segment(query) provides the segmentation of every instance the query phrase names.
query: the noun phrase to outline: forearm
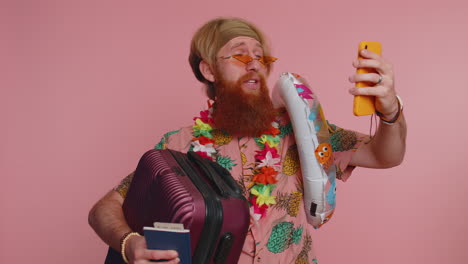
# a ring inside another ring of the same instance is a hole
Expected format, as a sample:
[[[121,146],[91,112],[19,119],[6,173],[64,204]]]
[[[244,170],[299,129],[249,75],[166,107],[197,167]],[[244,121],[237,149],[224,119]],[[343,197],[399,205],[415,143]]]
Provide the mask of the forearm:
[[[380,168],[387,168],[396,166],[402,163],[404,157],[406,146],[406,140],[407,128],[405,118],[402,112],[398,120],[394,123],[389,125],[384,123],[385,122],[380,122],[379,126],[376,133],[372,139],[369,143],[369,148],[373,155],[377,163]]]
[[[120,252],[120,240],[125,233],[131,231],[130,227],[127,224],[122,209],[123,199],[117,192],[112,190],[94,205],[89,214],[88,220],[90,225],[102,240],[111,247]]]

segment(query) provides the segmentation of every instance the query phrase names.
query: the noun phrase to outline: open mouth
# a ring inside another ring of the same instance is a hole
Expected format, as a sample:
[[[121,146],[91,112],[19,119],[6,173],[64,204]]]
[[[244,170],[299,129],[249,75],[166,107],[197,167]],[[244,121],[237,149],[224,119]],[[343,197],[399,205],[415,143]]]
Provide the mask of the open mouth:
[[[259,89],[260,85],[260,83],[259,79],[252,78],[254,79],[248,79],[248,80],[244,82],[244,86],[248,89],[253,90],[255,90]]]
[[[257,82],[259,81],[255,79],[251,79],[247,81],[246,82],[246,83],[253,84],[259,83]]]

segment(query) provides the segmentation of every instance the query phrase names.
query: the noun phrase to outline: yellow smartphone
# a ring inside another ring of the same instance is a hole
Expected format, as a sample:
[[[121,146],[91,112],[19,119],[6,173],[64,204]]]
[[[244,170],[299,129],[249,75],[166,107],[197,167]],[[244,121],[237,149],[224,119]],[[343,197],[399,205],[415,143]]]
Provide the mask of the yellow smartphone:
[[[359,116],[370,115],[375,113],[375,96],[355,96],[354,98],[353,111],[355,116]],[[382,47],[381,43],[377,42],[367,41],[362,41],[359,43],[358,54],[358,59],[364,59],[359,54],[362,49],[366,49],[380,55],[382,54]],[[355,72],[358,74],[376,72],[372,69],[360,68]],[[363,82],[357,82],[355,87],[369,87],[374,85],[373,83]]]

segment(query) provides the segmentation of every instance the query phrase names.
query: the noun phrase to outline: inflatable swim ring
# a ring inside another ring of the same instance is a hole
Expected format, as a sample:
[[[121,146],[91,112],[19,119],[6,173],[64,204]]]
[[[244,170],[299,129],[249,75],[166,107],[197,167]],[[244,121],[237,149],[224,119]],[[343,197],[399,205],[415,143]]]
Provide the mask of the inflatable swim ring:
[[[328,221],[333,214],[336,204],[335,198],[336,188],[336,169],[333,165],[334,160],[332,147],[330,143],[330,136],[331,130],[325,118],[320,104],[315,93],[303,78],[296,74],[290,73],[282,73],[273,90],[273,101],[276,107],[284,106],[287,110],[290,117],[296,141],[301,167],[304,189],[304,204],[308,221],[313,227],[318,228]]]

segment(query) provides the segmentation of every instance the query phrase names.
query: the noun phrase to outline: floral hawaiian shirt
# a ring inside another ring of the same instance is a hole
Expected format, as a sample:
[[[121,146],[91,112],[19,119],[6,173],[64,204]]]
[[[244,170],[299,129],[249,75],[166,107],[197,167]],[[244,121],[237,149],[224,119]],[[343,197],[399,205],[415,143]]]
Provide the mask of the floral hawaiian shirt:
[[[281,167],[280,172],[276,177],[278,181],[272,195],[276,197],[276,203],[268,209],[266,216],[257,221],[253,221],[249,229],[240,258],[239,263],[266,263],[270,264],[279,263],[305,263],[316,264],[317,260],[312,242],[313,227],[308,224],[303,203],[303,190],[302,177],[296,143],[290,122],[280,125],[281,139],[278,149],[281,156]],[[255,166],[255,161],[254,157],[259,148],[255,138],[242,137],[236,138],[229,135],[220,130],[212,131],[218,151],[217,162],[230,171],[232,175],[244,191],[244,195],[248,198],[250,189],[252,185],[253,170]],[[349,166],[350,159],[364,139],[364,135],[330,125],[333,131],[330,138],[337,175],[337,179],[345,181],[349,178],[354,167]],[[172,149],[177,151],[186,152],[190,150],[192,138],[192,126],[165,134],[155,148],[161,149]],[[115,188],[124,198],[131,182],[133,174],[130,174]]]

